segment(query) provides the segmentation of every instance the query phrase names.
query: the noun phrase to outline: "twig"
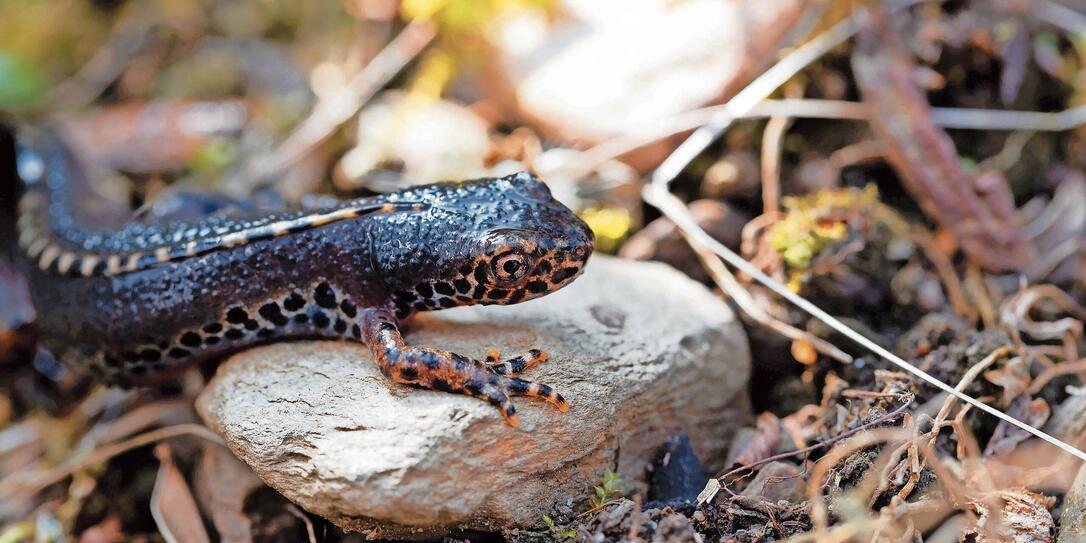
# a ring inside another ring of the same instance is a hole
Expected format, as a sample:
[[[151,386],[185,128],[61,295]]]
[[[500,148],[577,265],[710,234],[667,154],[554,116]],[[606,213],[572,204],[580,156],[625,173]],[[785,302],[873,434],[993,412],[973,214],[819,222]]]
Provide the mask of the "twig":
[[[192,435],[223,446],[223,440],[206,427],[198,424],[180,424],[150,431],[90,452],[85,455],[68,461],[43,473],[18,472],[0,480],[0,500],[11,499],[17,495],[27,496],[35,494],[46,487],[61,481],[75,472],[94,464],[100,463],[130,450],[163,440],[186,435]],[[19,479],[28,479],[26,482]]]
[[[155,27],[146,21],[141,20],[133,22],[123,17],[113,29],[109,38],[90,58],[77,73],[57,84],[50,98],[51,110],[74,110],[89,103],[99,95],[115,80],[120,76],[131,58],[145,48],[154,36]]]
[[[825,475],[839,462],[855,452],[876,444],[902,438],[904,429],[877,429],[858,436],[844,445],[833,448],[821,459],[813,467],[807,482],[807,495],[810,506],[810,516],[816,533],[825,531],[828,525],[828,512],[821,495],[821,489]],[[903,439],[912,439],[912,436],[907,436]]]
[[[296,506],[292,503],[288,503],[286,508],[289,513],[303,521],[306,527],[308,537],[310,543],[317,543],[317,539],[312,521]]]
[[[998,153],[983,160],[977,166],[979,171],[994,170],[1006,171],[1017,164],[1021,157],[1024,147],[1037,132],[1018,130],[1011,133],[1007,136],[1003,147]]]
[[[1054,378],[1064,375],[1080,373],[1086,371],[1086,359],[1079,359],[1072,361],[1064,362],[1046,369],[1039,374],[1032,382],[1026,391],[1030,395],[1035,395]]]
[[[931,107],[931,119],[936,125],[946,129],[1042,132],[1058,132],[1070,130],[1086,124],[1086,106],[1077,106],[1057,112],[1015,111],[975,108]],[[586,173],[607,161],[667,137],[703,126],[726,110],[724,104],[697,109],[678,115],[664,123],[651,126],[600,143],[584,152],[577,164],[571,167],[571,173]],[[842,100],[814,99],[765,99],[745,113],[736,113],[734,120],[746,120],[778,117],[807,118],[863,122],[869,119],[869,110],[864,103]]]
[[[300,160],[344,122],[351,118],[360,108],[428,45],[436,35],[431,24],[416,21],[409,24],[339,91],[316,104],[309,116],[294,129],[275,150],[248,163],[246,172],[251,179],[263,179],[272,176]]]
[[[783,138],[787,130],[792,123],[791,117],[772,117],[764,129],[761,156],[761,161],[763,213],[775,212],[780,210],[780,175]]]
[[[786,452],[735,468],[717,478],[726,479],[744,471],[748,471],[765,464],[809,453],[829,446],[859,433],[888,422],[902,415],[913,401],[913,395],[901,395],[897,397],[903,399],[902,404],[893,410],[869,422],[831,438],[798,450]]]
[[[870,124],[872,131],[885,146],[887,162],[893,167],[901,181],[927,215],[954,233],[963,251],[971,260],[991,271],[1020,271],[1032,261],[1035,248],[1020,232],[1009,182],[998,172],[991,171],[975,174],[965,169],[951,137],[930,119],[930,105],[923,91],[913,80],[917,65],[893,30],[884,9],[873,7],[865,12],[869,22],[859,36],[852,57],[853,74],[860,93],[871,108]]]
[[[842,363],[852,363],[852,357],[828,342],[811,333],[792,326],[771,316],[765,311],[712,251],[687,235],[681,228],[680,232],[698,256],[701,263],[715,283],[730,297],[743,312],[756,322],[794,341],[805,341],[811,344],[817,351]]]
[[[652,174],[652,184],[657,186],[669,183],[678,176],[685,167],[704,150],[739,117],[746,114],[801,70],[853,36],[858,31],[859,25],[855,17],[849,17],[795,50],[768,69],[721,107],[704,125],[700,127],[671,153]],[[915,1],[897,2],[893,9],[897,10],[912,5]]]
[[[973,322],[979,317],[977,311],[969,302],[965,294],[965,290],[950,260],[936,245],[929,232],[921,226],[912,229],[912,240],[923,250],[925,255],[933,265],[947,293],[948,298],[956,313]]]
[[[726,262],[754,279],[823,323],[891,363],[932,385],[993,416],[1046,441],[1082,461],[1086,461],[1086,452],[958,391],[889,351],[851,328],[811,302],[791,291],[705,232],[696,222],[683,203],[669,191],[669,184],[688,164],[729,126],[736,113],[746,111],[765,98],[798,71],[833,47],[852,36],[856,28],[855,22],[850,18],[794,51],[739,93],[724,106],[735,103],[719,121],[701,128],[682,144],[652,175],[652,182],[643,188],[642,196],[645,201],[656,207],[687,235],[714,252]],[[898,4],[897,9],[909,4]]]
[[[1078,37],[1086,35],[1086,16],[1074,10],[1050,0],[1034,0],[1032,8],[1032,12],[1038,19],[1068,32],[1074,34]]]

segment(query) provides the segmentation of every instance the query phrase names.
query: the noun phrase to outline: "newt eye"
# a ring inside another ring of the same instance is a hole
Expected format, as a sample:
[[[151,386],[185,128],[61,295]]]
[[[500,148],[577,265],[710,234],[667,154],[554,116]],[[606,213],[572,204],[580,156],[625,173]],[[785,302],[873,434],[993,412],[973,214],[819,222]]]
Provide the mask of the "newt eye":
[[[492,272],[497,280],[506,283],[511,283],[519,281],[527,275],[529,269],[527,257],[521,253],[513,252],[497,256],[492,262]]]

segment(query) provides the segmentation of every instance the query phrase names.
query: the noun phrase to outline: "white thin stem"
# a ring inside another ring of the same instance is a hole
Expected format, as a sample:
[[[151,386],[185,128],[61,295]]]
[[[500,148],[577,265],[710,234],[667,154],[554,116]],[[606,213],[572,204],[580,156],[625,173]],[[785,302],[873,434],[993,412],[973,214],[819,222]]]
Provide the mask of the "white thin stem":
[[[1057,447],[1081,460],[1086,461],[1086,453],[1072,445],[1012,417],[959,391],[906,361],[854,330],[806,299],[796,294],[780,283],[765,274],[755,266],[710,236],[698,226],[684,204],[663,185],[651,184],[645,186],[642,193],[645,200],[659,209],[688,235],[709,248],[728,263],[828,326],[875,354],[937,388],[976,408],[1035,436]]]
[[[853,16],[838,23],[822,34],[796,49],[757,78],[714,113],[708,123],[700,127],[676,149],[653,173],[651,181],[655,185],[667,184],[681,173],[683,169],[737,119],[746,114],[801,70],[853,36],[857,32],[858,24]],[[915,2],[903,2],[896,7],[900,9]]]
[[[839,23],[792,52],[757,78],[720,109],[707,124],[699,128],[672,153],[652,174],[651,182],[642,189],[642,199],[656,207],[689,236],[710,249],[728,263],[828,326],[859,344],[871,352],[937,388],[976,408],[1043,440],[1086,462],[1086,453],[1072,445],[1012,417],[954,388],[904,360],[846,325],[811,302],[795,293],[719,242],[699,227],[683,202],[669,191],[670,182],[695,158],[723,133],[735,119],[748,113],[797,73],[830,50],[854,35],[859,27],[858,17],[854,16]],[[918,2],[906,0],[893,6],[890,10],[899,10]]]

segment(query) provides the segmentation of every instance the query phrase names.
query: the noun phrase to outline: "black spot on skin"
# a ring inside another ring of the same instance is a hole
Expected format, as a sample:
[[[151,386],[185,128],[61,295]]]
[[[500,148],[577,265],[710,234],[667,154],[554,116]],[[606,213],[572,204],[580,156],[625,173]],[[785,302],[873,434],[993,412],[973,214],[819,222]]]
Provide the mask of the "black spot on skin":
[[[102,275],[106,271],[107,265],[107,261],[104,259],[100,259],[95,265],[92,270],[91,275]]]
[[[162,340],[157,342],[157,347],[161,350],[166,350],[170,345],[170,343],[166,340]]]
[[[258,337],[263,338],[269,338],[274,336],[276,331],[272,328],[262,328],[257,334]]]
[[[443,295],[448,296],[452,296],[455,292],[455,291],[452,285],[446,282],[439,282],[434,283],[433,287],[436,292]]]
[[[449,298],[441,298],[438,302],[442,308],[451,308],[457,305],[453,299]]]
[[[464,384],[464,389],[465,391],[473,395],[479,395],[481,392],[484,385],[479,381],[473,379]]]
[[[148,362],[152,362],[157,361],[161,358],[162,354],[160,350],[154,349],[145,349],[140,352],[140,359]]]
[[[244,327],[249,330],[257,330],[260,326],[259,322],[253,319],[249,319],[244,322]]]
[[[419,295],[424,298],[428,298],[432,297],[434,293],[433,289],[429,283],[419,283],[415,288]]]
[[[535,274],[545,275],[551,272],[552,266],[549,260],[545,260],[539,264],[536,268]]]
[[[119,367],[123,364],[122,360],[114,356],[110,355],[104,355],[104,362],[107,366],[114,367]],[[90,366],[94,368],[98,368],[98,366]]]
[[[245,334],[243,330],[233,328],[226,330],[225,334],[224,334],[226,338],[233,340],[241,339]]]
[[[537,294],[545,292],[548,288],[547,282],[536,280],[527,283],[525,287],[527,291],[532,293]]]
[[[312,315],[313,324],[320,328],[324,328],[330,325],[331,322],[329,318],[324,312],[318,311],[314,311]]]
[[[486,293],[486,287],[480,284],[476,286],[472,294],[472,297],[477,300],[483,299]]]
[[[182,359],[190,356],[191,352],[188,350],[180,348],[172,348],[168,353],[171,358],[178,359]]]
[[[121,354],[121,358],[126,362],[130,363],[134,363],[140,360],[140,354],[132,351],[126,351]]]
[[[226,315],[226,320],[233,324],[243,324],[248,319],[248,315],[246,311],[240,307],[234,307],[229,310]]]
[[[130,367],[127,371],[134,375],[139,376],[146,374],[148,370],[147,366],[140,365]]]
[[[428,309],[428,306],[423,302],[415,302],[412,307],[416,310],[420,311],[424,311]]]
[[[552,282],[556,283],[560,283],[565,281],[576,274],[580,268],[576,267],[565,267],[560,269],[553,274],[551,278]]]
[[[196,347],[201,346],[202,340],[199,334],[190,331],[185,333],[180,337],[179,341],[182,345],[190,347]]]
[[[270,302],[260,307],[258,311],[261,317],[277,326],[285,326],[290,320],[284,315],[283,315],[278,304],[274,302]]]
[[[353,318],[357,316],[357,308],[355,304],[349,300],[344,299],[340,305],[340,308],[344,315],[349,318]]]
[[[509,295],[509,291],[504,289],[491,289],[486,294],[487,298],[494,300],[503,299]]]
[[[283,301],[283,306],[287,311],[294,312],[300,310],[305,307],[305,300],[299,293],[293,292]]]
[[[304,324],[309,322],[309,314],[302,313],[294,316],[294,322],[298,324]]]
[[[413,292],[401,290],[398,290],[393,293],[393,297],[398,300],[403,301],[409,302],[414,301],[417,297]]]
[[[471,274],[473,270],[470,264],[464,264],[457,270],[461,276],[467,276]]]
[[[204,345],[211,346],[216,345],[222,340],[217,336],[209,336],[204,339]]]
[[[337,318],[334,324],[333,328],[336,333],[342,334],[346,331],[347,327],[347,322],[340,318]]]
[[[480,262],[476,267],[473,273],[474,277],[479,285],[485,284],[487,280],[487,271],[485,262]]]
[[[352,336],[357,339],[361,339],[362,333],[361,334],[361,329],[359,325],[356,324],[352,326]]]
[[[433,309],[438,307],[437,303],[434,299],[430,298],[429,298],[424,301],[425,306],[428,308]]]
[[[449,392],[453,391],[453,390],[449,383],[442,379],[433,379],[430,383],[430,388],[436,391]]]
[[[413,368],[402,368],[399,373],[401,379],[412,382],[416,381],[418,377],[418,372]]]
[[[467,294],[471,289],[471,283],[465,279],[457,279],[454,281],[454,285],[457,292],[461,294]]]
[[[411,313],[413,309],[405,307],[401,307],[396,310],[395,315],[396,318],[401,320],[407,318]]]
[[[468,296],[459,295],[455,297],[457,301],[463,304],[469,304],[475,301],[474,299]]]
[[[314,299],[319,306],[328,309],[333,309],[337,307],[337,300],[334,292],[331,286],[325,282],[321,282],[316,288],[314,294]]]
[[[520,302],[524,298],[526,294],[524,290],[517,290],[512,293],[505,301],[510,304],[514,304]]]
[[[204,332],[210,334],[217,334],[223,331],[223,325],[217,322],[213,322],[204,326],[203,329]]]

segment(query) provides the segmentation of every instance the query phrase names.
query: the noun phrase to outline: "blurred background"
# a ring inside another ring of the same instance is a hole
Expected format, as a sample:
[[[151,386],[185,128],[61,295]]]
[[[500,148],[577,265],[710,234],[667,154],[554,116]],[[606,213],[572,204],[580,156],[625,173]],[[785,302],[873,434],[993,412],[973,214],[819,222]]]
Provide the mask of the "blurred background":
[[[54,123],[92,167],[99,190],[138,214],[177,213],[161,207],[171,193],[213,191],[260,206],[265,197],[296,206],[392,191],[416,184],[533,171],[594,229],[599,252],[668,263],[722,295],[739,309],[753,346],[752,401],[761,437],[771,428],[791,428],[793,444],[830,438],[888,412],[854,411],[856,397],[873,405],[885,377],[829,330],[780,302],[748,277],[709,270],[674,225],[640,196],[650,175],[694,129],[720,119],[721,108],[768,69],[793,63],[799,47],[852,27],[751,107],[734,110],[727,131],[681,167],[670,186],[703,230],[797,292],[952,384],[963,377],[967,349],[993,334],[1021,351],[1025,365],[992,376],[977,390],[1023,418],[1067,402],[1083,373],[1078,355],[1086,287],[1082,263],[1086,193],[1086,2],[1038,0],[890,2],[843,0],[342,0],[336,1],[0,0],[0,119],[7,125]],[[122,438],[174,424],[197,424],[190,402],[207,375],[198,373],[167,389],[130,394],[106,390],[37,351],[33,315],[21,277],[5,258],[0,261],[0,476],[23,472],[39,481],[32,492],[0,498],[0,541],[162,541],[161,522],[206,524],[216,541],[241,523],[254,541],[362,540],[302,511],[257,480],[220,448],[184,442],[118,451],[67,479],[54,470],[61,460],[102,449]],[[173,521],[151,517],[154,481],[168,480],[184,496],[189,485],[213,490],[223,472],[236,473],[229,518],[173,507]],[[607,529],[575,517],[541,529],[541,539],[612,535]],[[734,537],[734,520],[703,515],[698,533]],[[993,422],[971,420],[984,441],[999,435],[1004,453],[1025,438],[1005,437]],[[790,525],[761,522],[766,539],[806,532],[809,517]],[[1030,498],[1034,510],[1058,519],[1057,503]],[[14,187],[5,178],[0,200],[9,214],[14,206]],[[868,393],[842,397],[841,378]],[[1041,335],[1033,321],[1062,323]],[[750,461],[789,448],[778,442]],[[935,395],[913,390],[917,406]],[[4,225],[0,238],[11,242],[11,224]],[[817,428],[804,422],[816,407]],[[1024,289],[1043,282],[1055,290]]]

